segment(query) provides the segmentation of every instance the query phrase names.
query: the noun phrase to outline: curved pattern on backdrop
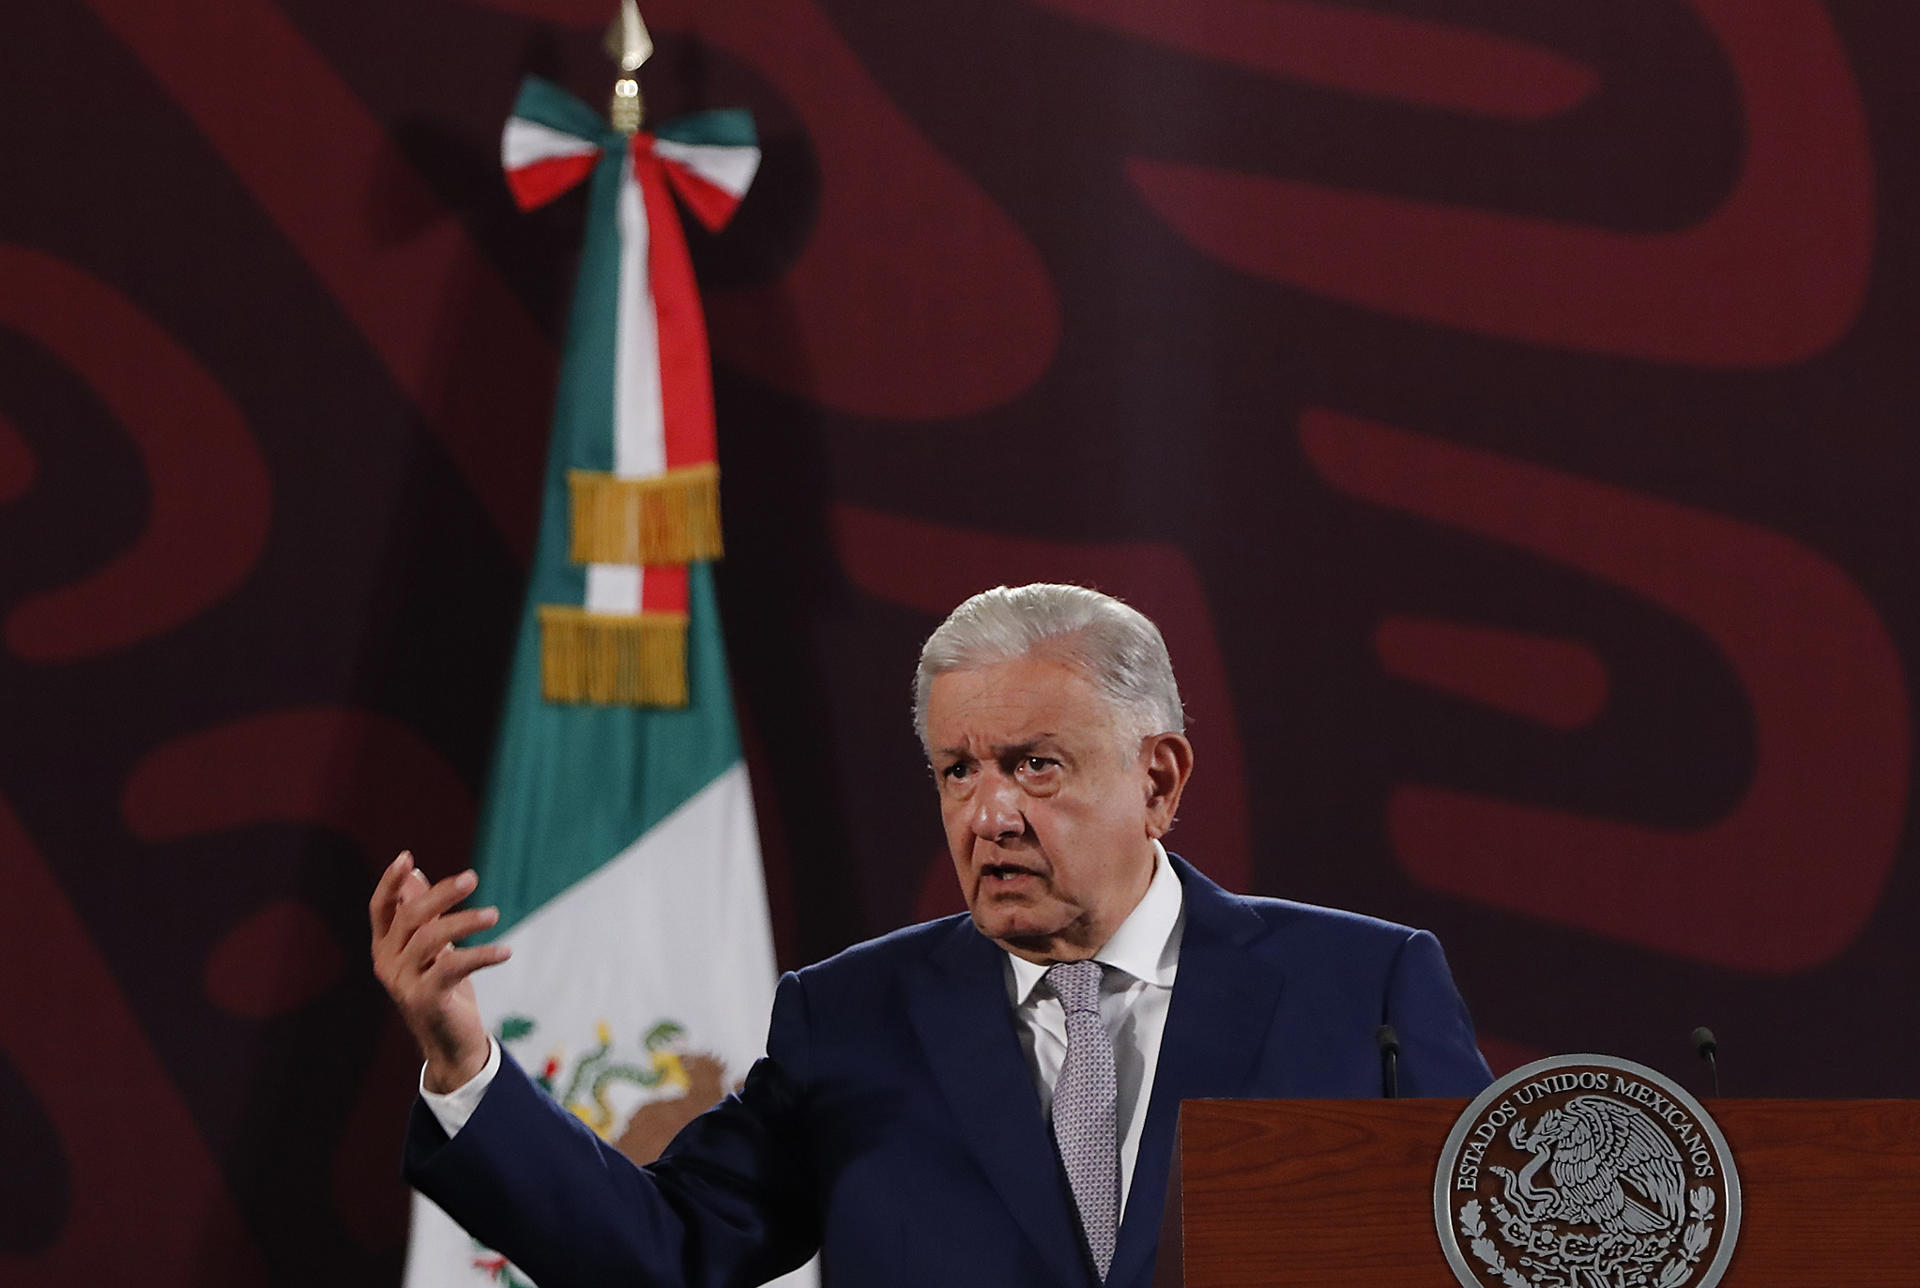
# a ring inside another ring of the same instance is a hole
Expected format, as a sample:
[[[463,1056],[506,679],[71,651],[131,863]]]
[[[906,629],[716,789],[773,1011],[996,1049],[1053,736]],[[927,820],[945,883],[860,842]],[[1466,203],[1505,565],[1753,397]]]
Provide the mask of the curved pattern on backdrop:
[[[78,267],[25,247],[0,245],[0,325],[39,343],[86,381],[139,451],[148,489],[147,526],[125,550],[75,583],[23,598],[6,618],[5,643],[16,655],[39,662],[68,661],[124,648],[172,630],[226,596],[254,569],[266,541],[271,482],[250,428],[226,391],[172,336],[111,287]],[[31,475],[23,462],[10,471],[21,494],[29,487]],[[0,457],[31,461],[24,450],[0,448]]]
[[[1686,229],[1633,233],[1408,199],[1147,158],[1130,161],[1129,173],[1149,206],[1197,247],[1245,271],[1367,308],[1522,342],[1711,367],[1759,367],[1802,361],[1830,347],[1852,326],[1865,294],[1874,241],[1872,174],[1864,107],[1827,13],[1811,0],[1695,0],[1701,19],[1720,39],[1739,86],[1747,142],[1740,177],[1717,210]],[[1427,98],[1416,79],[1413,101]]]
[[[1356,497],[1508,543],[1643,596],[1706,635],[1728,661],[1750,705],[1756,740],[1753,778],[1737,806],[1710,826],[1679,832],[1426,786],[1402,786],[1389,803],[1388,824],[1398,854],[1416,879],[1457,894],[1721,966],[1776,973],[1807,969],[1832,959],[1855,939],[1878,904],[1905,825],[1911,722],[1903,670],[1886,628],[1856,585],[1828,561],[1782,536],[1713,515],[1326,411],[1310,410],[1301,420],[1302,445],[1327,482]]]

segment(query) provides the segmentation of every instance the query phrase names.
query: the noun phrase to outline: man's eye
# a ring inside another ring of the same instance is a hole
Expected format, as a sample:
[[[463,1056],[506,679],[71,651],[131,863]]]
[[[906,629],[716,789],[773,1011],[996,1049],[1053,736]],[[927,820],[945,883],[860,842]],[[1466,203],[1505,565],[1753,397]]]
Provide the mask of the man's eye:
[[[940,770],[940,775],[943,779],[956,780],[965,778],[969,772],[969,766],[962,762],[949,765]]]
[[[1055,766],[1058,762],[1050,758],[1041,756],[1027,756],[1021,762],[1021,768],[1030,773],[1043,773]]]

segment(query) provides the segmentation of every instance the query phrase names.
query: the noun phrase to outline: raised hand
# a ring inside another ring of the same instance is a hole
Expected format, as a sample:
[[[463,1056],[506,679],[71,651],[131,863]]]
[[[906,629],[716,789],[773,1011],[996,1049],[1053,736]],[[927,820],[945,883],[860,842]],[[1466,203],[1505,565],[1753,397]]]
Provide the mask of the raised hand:
[[[415,866],[411,852],[401,852],[382,875],[369,904],[373,969],[392,999],[426,1060],[425,1087],[434,1092],[450,1092],[470,1080],[487,1064],[490,1041],[481,1018],[470,976],[476,971],[507,959],[511,949],[500,944],[461,948],[454,943],[494,925],[499,918],[496,907],[455,909],[476,887],[477,875],[469,869],[430,885]]]

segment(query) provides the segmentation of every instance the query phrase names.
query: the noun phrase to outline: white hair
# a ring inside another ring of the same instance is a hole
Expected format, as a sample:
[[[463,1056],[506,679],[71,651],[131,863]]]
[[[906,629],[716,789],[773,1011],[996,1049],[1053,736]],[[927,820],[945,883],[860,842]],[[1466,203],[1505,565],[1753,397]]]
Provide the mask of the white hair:
[[[1104,693],[1116,711],[1123,733],[1136,747],[1140,740],[1161,732],[1185,733],[1184,712],[1164,640],[1151,619],[1114,597],[1077,585],[1039,583],[1013,588],[1000,586],[967,599],[930,635],[922,649],[915,677],[914,720],[924,750],[928,748],[927,706],[933,679],[948,672],[1024,658],[1042,651],[1059,656]]]

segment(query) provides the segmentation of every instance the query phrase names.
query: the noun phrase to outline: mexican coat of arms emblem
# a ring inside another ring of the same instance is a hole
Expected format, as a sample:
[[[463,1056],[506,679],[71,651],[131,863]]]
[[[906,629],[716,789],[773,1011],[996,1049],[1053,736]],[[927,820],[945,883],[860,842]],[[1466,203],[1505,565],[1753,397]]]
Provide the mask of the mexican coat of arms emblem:
[[[1434,1189],[1435,1222],[1442,1246],[1462,1288],[1714,1288],[1734,1248],[1740,1220],[1740,1187],[1731,1151],[1703,1106],[1672,1082],[1643,1066],[1605,1056],[1572,1055],[1535,1062],[1506,1075],[1474,1100],[1457,1121],[1443,1150]]]

